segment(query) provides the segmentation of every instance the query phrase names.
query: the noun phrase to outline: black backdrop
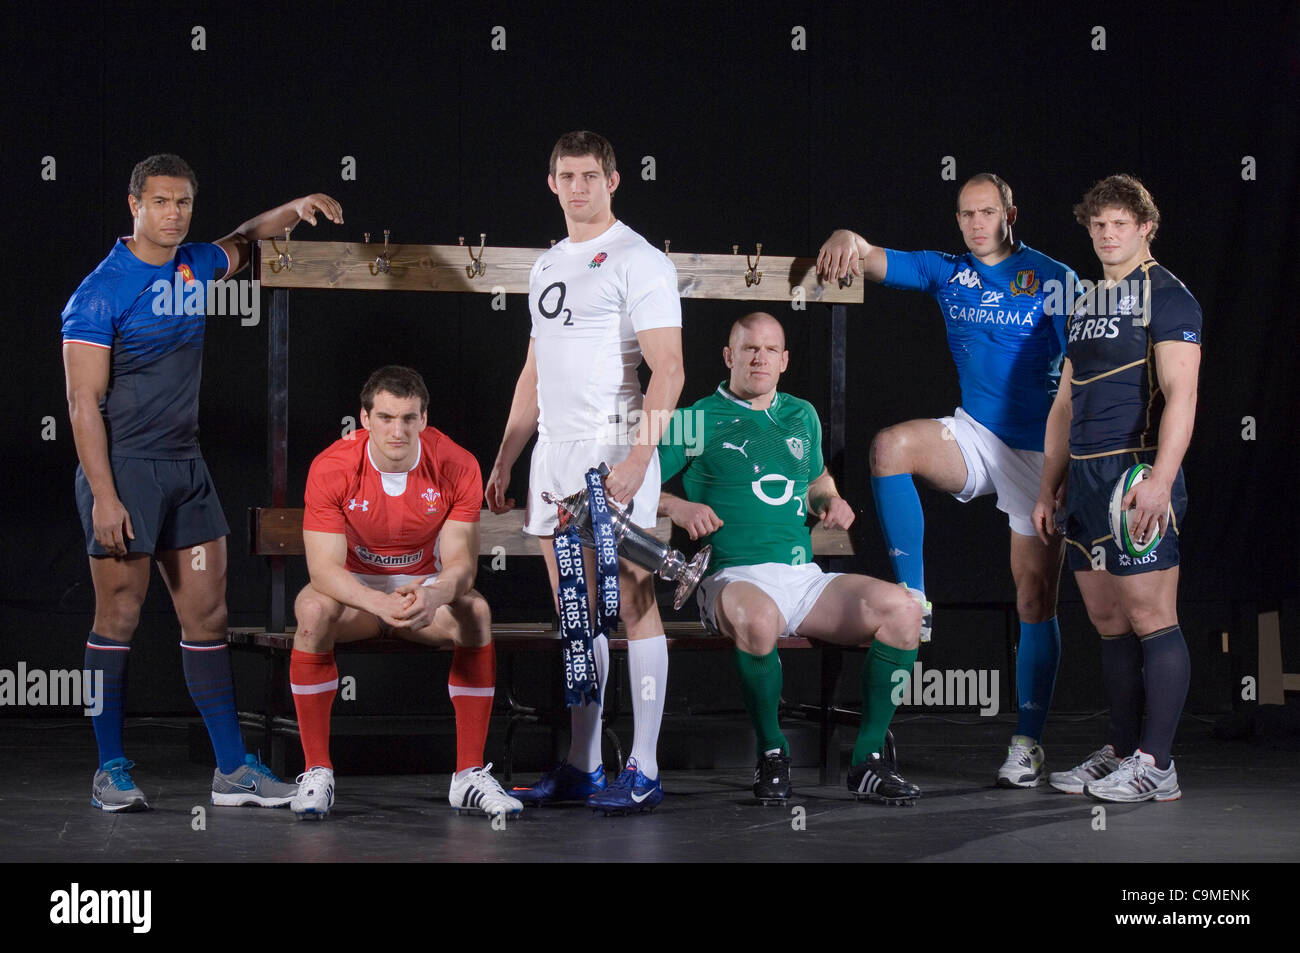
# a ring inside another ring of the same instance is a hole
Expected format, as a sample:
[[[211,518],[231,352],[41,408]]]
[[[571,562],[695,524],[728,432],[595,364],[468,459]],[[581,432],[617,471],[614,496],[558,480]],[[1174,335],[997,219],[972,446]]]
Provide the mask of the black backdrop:
[[[58,315],[72,291],[130,225],[124,196],[132,164],[159,150],[185,155],[201,180],[190,239],[213,240],[261,210],[314,190],[341,200],[347,224],[298,228],[295,238],[342,240],[390,228],[395,241],[449,243],[487,231],[490,245],[541,246],[564,236],[562,216],[544,180],[552,142],[567,129],[595,128],[615,143],[623,176],[614,211],[655,245],[671,238],[674,251],[723,252],[761,242],[770,254],[812,255],[833,227],[852,226],[876,242],[903,248],[961,248],[952,212],[958,183],[979,170],[996,170],[1012,184],[1020,211],[1017,237],[1093,276],[1097,263],[1069,208],[1095,179],[1117,171],[1140,175],[1164,214],[1154,255],[1184,280],[1205,310],[1205,346],[1196,434],[1185,463],[1191,502],[1183,543],[1182,616],[1227,619],[1232,602],[1268,607],[1296,594],[1296,266],[1300,248],[1300,21],[1291,2],[1189,14],[1182,4],[1093,4],[1072,8],[806,4],[650,5],[199,4],[30,5],[8,23],[3,154],[9,224],[4,323],[10,330],[0,523],[0,666],[75,667],[93,602],[71,485],[76,459],[64,400]],[[383,362],[412,363],[435,391],[430,420],[491,465],[529,335],[526,299],[511,295],[506,312],[491,311],[487,295],[292,293],[290,495],[299,499],[311,456],[337,436],[367,372]],[[866,520],[861,570],[888,575],[865,477],[870,435],[895,420],[948,413],[959,395],[936,306],[928,297],[870,286],[850,315],[848,433],[840,486]],[[232,525],[229,599],[233,621],[254,622],[263,604],[267,571],[245,552],[244,510],[269,501],[264,431],[266,328],[219,317],[208,321],[201,420],[202,443]],[[988,500],[968,506],[926,493],[928,578],[934,600],[1012,600],[1004,519]],[[827,409],[827,313],[771,305],[786,324],[793,358],[782,387]],[[723,377],[718,351],[738,303],[685,301],[688,402]],[[141,631],[175,632],[155,585]],[[177,678],[132,707],[184,708]],[[343,157],[355,158],[356,181],[341,180]],[[945,156],[954,158],[957,183],[941,177]],[[511,487],[522,500],[527,454]],[[505,50],[492,50],[494,27],[504,27]],[[1068,578],[1061,597],[1078,602]]]

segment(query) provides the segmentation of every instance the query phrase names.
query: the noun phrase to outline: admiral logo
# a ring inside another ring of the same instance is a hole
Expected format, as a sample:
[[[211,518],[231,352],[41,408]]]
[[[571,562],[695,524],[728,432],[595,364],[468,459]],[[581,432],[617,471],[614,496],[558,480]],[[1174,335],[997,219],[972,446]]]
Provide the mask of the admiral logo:
[[[417,565],[423,558],[423,549],[411,553],[392,555],[382,555],[371,552],[364,546],[358,545],[353,549],[360,560],[369,564],[386,568],[396,568]]]
[[[968,288],[977,288],[982,289],[982,283],[978,274],[971,267],[966,267],[962,271],[958,272],[951,277],[948,282],[950,284],[954,282]]]
[[[77,882],[73,882],[68,890],[56,890],[50,895],[51,905],[49,917],[52,924],[80,925],[106,925],[115,924],[130,925],[134,933],[141,934],[151,932],[152,890],[82,890]]]

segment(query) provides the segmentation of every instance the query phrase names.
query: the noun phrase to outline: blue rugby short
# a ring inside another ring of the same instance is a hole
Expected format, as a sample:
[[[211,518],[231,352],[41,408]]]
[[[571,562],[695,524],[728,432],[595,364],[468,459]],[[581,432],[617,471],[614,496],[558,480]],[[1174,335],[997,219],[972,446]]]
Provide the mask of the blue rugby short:
[[[1138,463],[1154,464],[1155,451],[1122,453],[1082,460],[1072,459],[1069,465],[1065,534],[1070,568],[1075,571],[1094,570],[1094,561],[1099,549],[1104,561],[1104,569],[1114,575],[1132,575],[1175,567],[1179,564],[1179,534],[1186,508],[1187,498],[1182,470],[1178,472],[1171,488],[1171,504],[1173,515],[1158,546],[1144,557],[1134,559],[1122,551],[1113,539],[1109,523],[1109,503],[1115,484],[1128,468]]]
[[[126,540],[128,552],[153,554],[162,551],[182,549],[229,535],[229,527],[221,507],[214,484],[202,457],[186,459],[152,459],[113,457],[111,462],[116,490],[130,517],[135,538]],[[75,481],[76,500],[85,536],[87,553],[92,556],[105,556],[108,552],[95,540],[92,513],[94,498],[82,468],[78,465]]]

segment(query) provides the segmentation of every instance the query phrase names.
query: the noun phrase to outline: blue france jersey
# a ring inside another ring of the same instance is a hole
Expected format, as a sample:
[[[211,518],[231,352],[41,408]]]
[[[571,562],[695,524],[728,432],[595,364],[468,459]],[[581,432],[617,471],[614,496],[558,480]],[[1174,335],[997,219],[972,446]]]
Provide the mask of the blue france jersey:
[[[110,253],[74,292],[62,314],[62,340],[111,349],[111,370],[108,388],[100,406],[112,456],[163,459],[182,459],[198,457],[198,399],[206,313],[205,282],[224,276],[230,265],[227,255],[217,244],[182,243],[172,260],[158,267],[141,261],[120,238]]]
[[[961,256],[933,251],[903,252],[887,249],[886,286],[924,291],[936,298],[944,314],[947,336],[959,377],[962,408],[1012,448],[1042,452],[1046,420],[1059,382],[1064,346],[1064,319],[1069,309],[1067,267],[1017,241],[1010,256],[995,266],[985,266],[969,252]]]

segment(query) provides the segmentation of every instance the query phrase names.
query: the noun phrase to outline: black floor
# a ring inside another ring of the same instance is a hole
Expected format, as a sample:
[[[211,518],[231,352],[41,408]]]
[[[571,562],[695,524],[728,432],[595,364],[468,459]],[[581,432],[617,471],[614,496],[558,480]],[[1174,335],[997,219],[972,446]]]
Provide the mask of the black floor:
[[[7,861],[71,863],[117,862],[598,861],[856,862],[955,861],[1178,863],[1272,862],[1300,860],[1300,812],[1296,805],[1300,755],[1257,743],[1215,740],[1208,719],[1184,718],[1175,754],[1184,798],[1174,803],[1106,806],[1048,789],[1007,791],[990,784],[1015,724],[1010,718],[904,717],[895,725],[903,774],[921,786],[925,796],[911,809],[854,802],[840,782],[818,787],[815,768],[795,768],[795,795],[786,808],[757,806],[748,795],[752,767],[664,772],[666,799],[654,814],[606,818],[578,805],[529,810],[498,831],[484,818],[458,817],[446,805],[448,774],[339,776],[336,810],[324,823],[299,822],[286,810],[214,808],[207,799],[210,769],[187,760],[185,728],[129,724],[128,753],[138,763],[133,775],[154,806],[148,813],[106,815],[89,807],[89,787],[95,759],[92,734],[84,724],[60,726],[29,722],[0,725],[0,756],[10,769],[0,774],[0,841]],[[1104,719],[1058,717],[1050,727],[1049,767],[1068,768],[1092,751]]]

